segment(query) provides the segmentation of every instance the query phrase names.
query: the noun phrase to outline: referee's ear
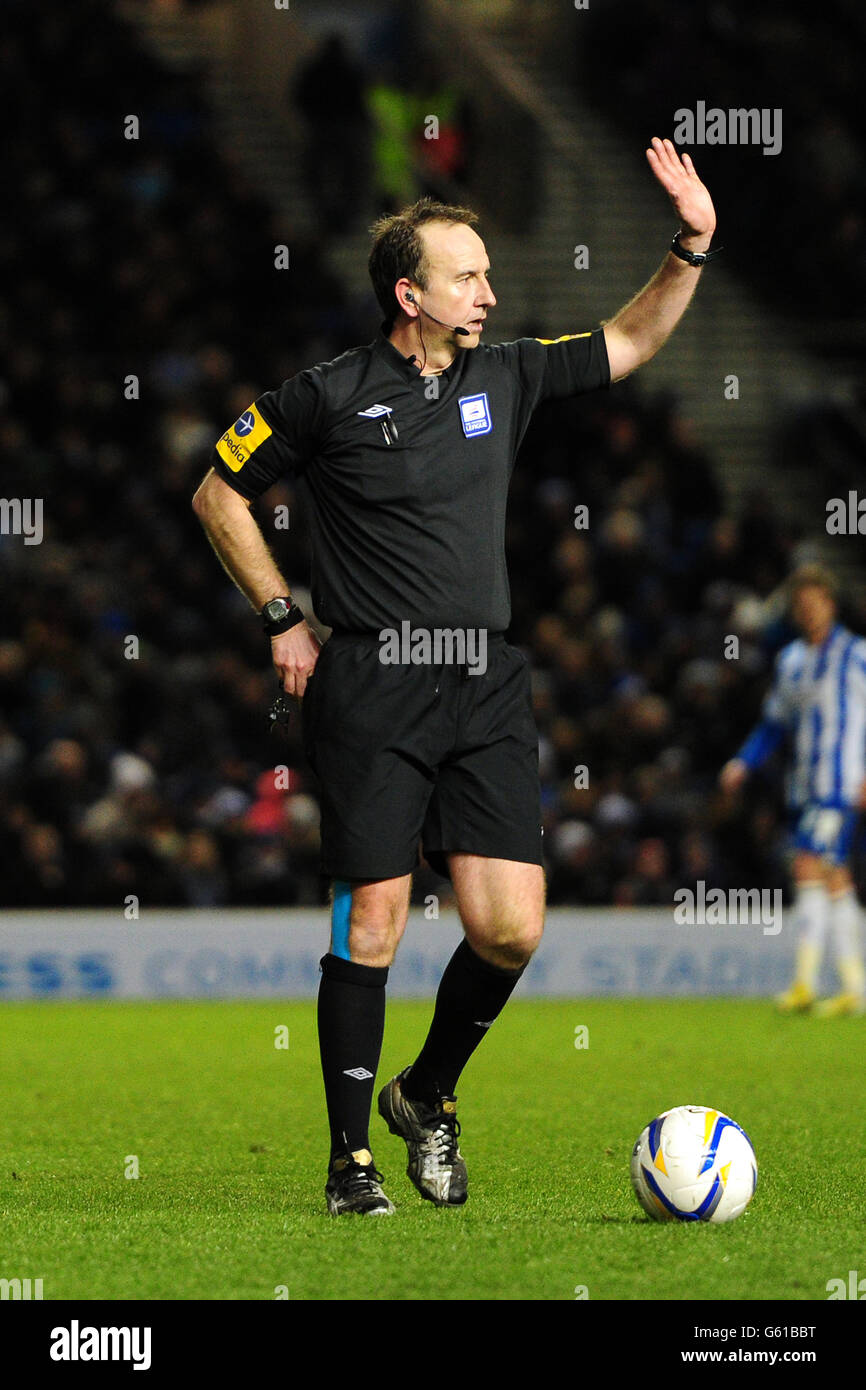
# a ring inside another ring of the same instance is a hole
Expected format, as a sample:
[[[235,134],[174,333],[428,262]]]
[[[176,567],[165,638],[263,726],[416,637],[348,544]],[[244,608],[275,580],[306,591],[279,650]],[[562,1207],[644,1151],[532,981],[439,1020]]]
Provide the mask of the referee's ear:
[[[395,283],[395,295],[399,308],[410,320],[418,317],[418,311],[414,294],[414,287],[408,277],[404,277]],[[412,307],[415,307],[415,313],[412,312]]]

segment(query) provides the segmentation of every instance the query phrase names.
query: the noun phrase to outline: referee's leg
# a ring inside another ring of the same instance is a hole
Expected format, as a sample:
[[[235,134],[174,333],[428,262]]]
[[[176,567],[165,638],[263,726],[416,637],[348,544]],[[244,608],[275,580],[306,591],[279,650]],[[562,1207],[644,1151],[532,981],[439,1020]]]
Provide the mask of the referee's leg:
[[[545,907],[545,880],[543,867],[539,864],[489,858],[468,854],[450,854],[449,865],[460,915],[468,943],[478,956],[492,966],[505,970],[523,970],[540,942],[543,931]]]
[[[545,879],[542,865],[461,853],[448,854],[449,868],[465,936],[446,967],[437,994],[435,1009],[428,1036],[403,1085],[405,1095],[435,1108],[443,1096],[452,1096],[463,1068],[506,1004],[542,937],[545,905]]]
[[[351,907],[348,923],[348,937],[335,942],[335,920],[332,912],[331,949],[353,961],[372,967],[386,967],[391,964],[407,923],[412,879],[411,874],[395,878],[373,881],[354,880],[350,882],[351,892]],[[336,896],[336,885],[332,883],[332,895]]]
[[[322,958],[317,1014],[320,1052],[330,1131],[330,1162],[347,1155],[369,1152],[369,1119],[375,1079],[380,1057],[385,1017],[385,990],[389,967],[407,922],[412,875],[384,880],[335,881],[332,886],[331,932],[330,952]]]

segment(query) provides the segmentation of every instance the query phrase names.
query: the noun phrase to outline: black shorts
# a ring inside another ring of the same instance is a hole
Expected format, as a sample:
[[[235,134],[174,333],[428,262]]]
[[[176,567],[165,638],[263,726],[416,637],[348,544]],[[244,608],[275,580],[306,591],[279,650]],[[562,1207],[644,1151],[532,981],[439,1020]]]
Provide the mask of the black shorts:
[[[476,674],[461,665],[382,664],[378,634],[334,634],[323,646],[302,700],[303,745],[319,783],[323,874],[335,879],[385,879],[409,874],[420,864],[419,849],[436,873],[448,878],[446,853],[457,852],[543,864],[537,732],[532,711],[529,660],[499,634],[488,634],[486,671]]]

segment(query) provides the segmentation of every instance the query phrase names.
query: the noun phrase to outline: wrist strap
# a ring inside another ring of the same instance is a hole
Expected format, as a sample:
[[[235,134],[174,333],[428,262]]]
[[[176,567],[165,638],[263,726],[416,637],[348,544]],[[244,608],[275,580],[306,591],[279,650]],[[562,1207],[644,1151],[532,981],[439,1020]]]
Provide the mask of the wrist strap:
[[[278,621],[269,620],[262,611],[261,615],[264,631],[269,636],[277,636],[287,631],[304,620],[305,616],[303,610],[290,599],[287,599],[289,610],[285,617]]]
[[[669,250],[680,259],[695,267],[701,267],[721,252],[725,248],[721,247],[714,250],[705,252],[690,252],[681,246],[679,238],[682,233],[678,231],[673,238]]]

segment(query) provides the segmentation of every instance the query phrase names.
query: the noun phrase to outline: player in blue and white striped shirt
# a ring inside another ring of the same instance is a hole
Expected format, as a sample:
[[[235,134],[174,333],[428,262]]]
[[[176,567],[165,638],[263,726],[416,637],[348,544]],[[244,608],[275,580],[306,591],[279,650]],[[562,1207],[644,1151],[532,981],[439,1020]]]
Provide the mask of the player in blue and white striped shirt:
[[[799,932],[794,984],[777,1002],[784,1011],[811,1011],[828,928],[832,928],[842,993],[814,1007],[824,1017],[863,1011],[866,982],[860,943],[860,911],[848,863],[859,812],[866,807],[866,642],[838,623],[836,587],[831,576],[818,565],[799,569],[790,579],[791,617],[803,636],[784,647],[777,657],[773,685],[765,701],[761,719],[736,756],[723,767],[720,782],[724,791],[733,792],[781,745],[785,744],[787,801],[791,819],[791,843],[795,889],[794,917]]]

